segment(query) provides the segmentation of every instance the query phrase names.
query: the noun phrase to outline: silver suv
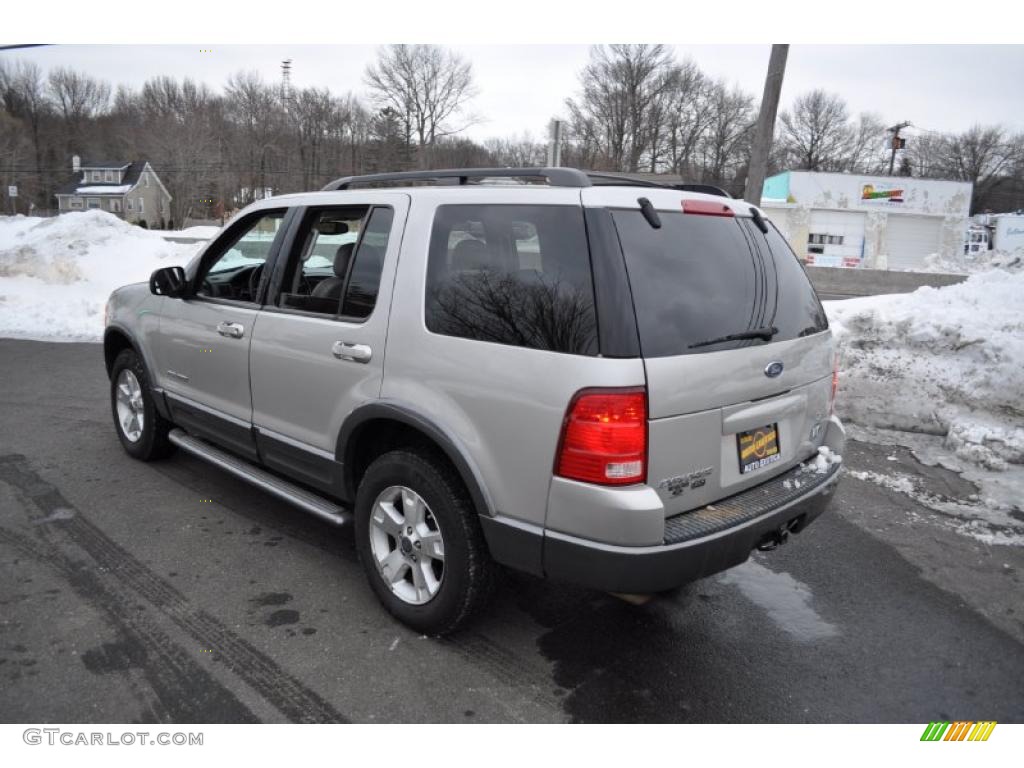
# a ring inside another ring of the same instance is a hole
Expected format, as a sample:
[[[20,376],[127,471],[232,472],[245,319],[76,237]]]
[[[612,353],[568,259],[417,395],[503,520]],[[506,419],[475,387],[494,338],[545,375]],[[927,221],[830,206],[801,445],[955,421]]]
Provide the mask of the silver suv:
[[[824,512],[838,478],[845,431],[833,413],[836,379],[833,340],[821,305],[792,249],[756,207],[726,196],[565,168],[438,171],[343,178],[319,191],[258,201],[235,216],[186,268],[161,268],[144,284],[121,287],[110,296],[104,346],[117,434],[129,455],[148,461],[182,448],[333,524],[354,524],[357,548],[372,588],[392,615],[421,632],[441,634],[456,630],[487,598],[497,564],[614,593],[650,595],[744,562],[753,548],[772,549]]]

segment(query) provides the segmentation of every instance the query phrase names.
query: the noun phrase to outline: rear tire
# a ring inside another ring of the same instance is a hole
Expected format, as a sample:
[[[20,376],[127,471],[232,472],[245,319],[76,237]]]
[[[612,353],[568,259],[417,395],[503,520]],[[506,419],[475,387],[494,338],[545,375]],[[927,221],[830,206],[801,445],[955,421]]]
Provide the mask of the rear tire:
[[[402,623],[423,634],[446,635],[456,631],[491,598],[495,567],[486,548],[477,513],[460,478],[447,463],[428,452],[419,450],[396,450],[379,456],[367,469],[358,487],[355,508],[356,545],[368,581],[385,608]]]
[[[131,457],[144,461],[151,461],[167,457],[174,451],[174,445],[169,441],[168,434],[173,425],[157,412],[148,374],[141,360],[133,349],[125,349],[117,356],[111,370],[110,380],[111,405],[116,431],[124,449]]]

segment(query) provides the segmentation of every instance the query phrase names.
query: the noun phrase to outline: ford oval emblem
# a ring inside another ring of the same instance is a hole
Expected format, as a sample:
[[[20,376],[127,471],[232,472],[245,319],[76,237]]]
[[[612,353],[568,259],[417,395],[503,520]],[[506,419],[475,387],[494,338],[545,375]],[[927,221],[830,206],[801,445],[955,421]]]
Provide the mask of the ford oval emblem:
[[[774,378],[780,376],[784,369],[784,364],[780,361],[774,361],[765,366],[764,373],[767,377]]]

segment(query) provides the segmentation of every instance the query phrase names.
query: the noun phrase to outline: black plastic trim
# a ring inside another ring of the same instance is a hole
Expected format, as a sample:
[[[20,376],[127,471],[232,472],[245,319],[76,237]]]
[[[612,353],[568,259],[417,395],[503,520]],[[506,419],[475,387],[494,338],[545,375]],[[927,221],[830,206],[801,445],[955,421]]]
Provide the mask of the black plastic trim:
[[[606,208],[584,208],[584,219],[590,254],[598,329],[600,354],[604,357],[619,358],[635,358],[640,356],[640,342],[632,296],[623,254],[611,214]]]
[[[173,422],[195,436],[205,439],[251,461],[258,462],[259,458],[252,427],[225,414],[221,415],[209,408],[202,407],[172,392],[164,392]]]
[[[588,187],[592,185],[586,173],[572,168],[536,168],[490,168],[452,169],[387,173],[345,177],[334,180],[323,187],[321,191],[334,191],[347,190],[354,186],[416,181],[449,180],[459,185],[466,185],[471,179],[490,178],[544,178],[550,186],[579,188]]]
[[[260,459],[263,465],[294,480],[342,500],[348,500],[345,490],[343,465],[335,459],[321,455],[267,433],[255,426],[254,430],[256,444]]]
[[[480,516],[481,527],[491,556],[499,564],[543,578],[543,529],[510,518],[499,516],[494,517]]]
[[[342,426],[338,438],[335,459],[343,466],[345,498],[354,499],[356,490],[353,474],[355,443],[353,439],[362,425],[374,419],[392,420],[414,428],[425,434],[439,446],[458,471],[469,492],[476,509],[483,515],[494,515],[493,510],[479,474],[467,453],[459,447],[457,439],[425,415],[408,405],[389,401],[375,401],[358,407],[349,414]]]

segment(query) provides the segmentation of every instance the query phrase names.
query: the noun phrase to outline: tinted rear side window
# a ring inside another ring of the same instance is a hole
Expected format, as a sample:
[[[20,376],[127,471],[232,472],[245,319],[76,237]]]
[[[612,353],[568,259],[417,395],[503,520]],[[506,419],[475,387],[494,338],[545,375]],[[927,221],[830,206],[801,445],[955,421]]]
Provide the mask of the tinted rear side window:
[[[783,341],[825,330],[828,326],[822,307],[794,254],[771,225],[767,238],[749,220],[659,211],[662,227],[654,230],[638,211],[613,211],[613,216],[623,248],[633,296],[643,356],[658,357],[718,351],[766,343],[760,339],[706,343],[724,336],[767,327],[779,329],[771,341]]]
[[[597,355],[598,347],[593,287],[582,208],[562,206],[480,205],[448,205],[437,208],[431,238],[426,287],[426,326],[432,332],[482,341],[583,355]]]

